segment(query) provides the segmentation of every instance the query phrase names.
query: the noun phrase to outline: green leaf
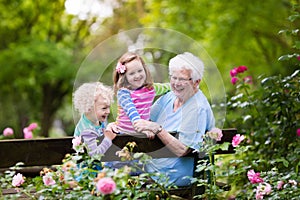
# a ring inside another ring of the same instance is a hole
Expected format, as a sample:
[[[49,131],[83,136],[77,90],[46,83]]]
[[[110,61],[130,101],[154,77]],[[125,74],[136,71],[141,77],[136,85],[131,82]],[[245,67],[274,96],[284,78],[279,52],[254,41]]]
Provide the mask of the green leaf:
[[[229,142],[225,142],[219,146],[220,149],[224,151],[227,150],[228,150],[230,143]]]
[[[294,55],[284,55],[278,58],[280,59],[277,60],[282,61],[291,59]]]
[[[278,158],[274,160],[270,163],[276,164],[274,163],[277,163],[282,162],[285,167],[288,167],[289,166],[289,162],[284,158]]]
[[[295,41],[295,43],[294,48],[299,49],[300,49],[300,41]]]
[[[299,18],[300,17],[299,14],[294,14],[296,15],[292,15],[287,18],[292,22]]]

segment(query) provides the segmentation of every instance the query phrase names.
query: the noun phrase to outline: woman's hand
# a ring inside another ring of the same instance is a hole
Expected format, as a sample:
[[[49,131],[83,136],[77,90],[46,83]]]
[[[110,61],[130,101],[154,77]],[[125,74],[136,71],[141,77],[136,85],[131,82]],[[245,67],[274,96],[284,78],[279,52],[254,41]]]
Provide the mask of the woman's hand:
[[[133,125],[136,131],[136,132],[145,134],[148,137],[146,138],[153,139],[155,138],[154,132],[153,134],[152,130],[150,130],[147,128],[146,127],[147,122],[150,122],[148,121],[143,119],[139,119],[139,120],[134,121]]]
[[[153,132],[149,131],[145,131],[141,132],[143,133],[148,137],[146,138],[153,139],[155,138],[155,134]]]
[[[138,132],[151,131],[153,134],[157,132],[158,129],[159,131],[160,125],[154,122],[146,120],[141,119],[136,121],[135,121],[133,125],[136,131]]]

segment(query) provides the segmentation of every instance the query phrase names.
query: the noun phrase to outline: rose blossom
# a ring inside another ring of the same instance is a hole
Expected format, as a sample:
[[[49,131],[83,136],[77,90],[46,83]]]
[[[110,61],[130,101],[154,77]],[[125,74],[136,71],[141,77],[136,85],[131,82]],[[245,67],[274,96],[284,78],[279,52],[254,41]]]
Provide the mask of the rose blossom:
[[[222,130],[218,128],[214,128],[209,131],[207,133],[209,137],[217,141],[221,141],[222,135],[223,137]]]
[[[284,181],[278,181],[277,186],[278,191],[280,189],[282,189],[283,184],[284,186]]]
[[[44,185],[48,186],[53,185],[56,183],[54,179],[53,178],[51,173],[47,173],[47,174],[43,176],[43,181]]]
[[[263,194],[260,194],[262,193],[257,190],[256,193],[255,198],[258,200],[262,200],[263,198]]]
[[[37,128],[38,127],[37,123],[32,123],[27,127],[29,131],[31,131]]]
[[[300,137],[300,128],[298,128],[297,131],[297,136]]]
[[[262,183],[263,181],[264,180],[260,177],[260,173],[257,172],[256,174],[255,172],[252,168],[252,170],[250,170],[247,172],[247,176],[249,180],[252,184],[258,183]]]
[[[237,69],[238,74],[239,73],[242,73],[248,69],[246,66],[239,66]]]
[[[237,68],[232,68],[234,69],[230,70],[230,73],[231,77],[235,77],[238,73]]]
[[[109,177],[106,177],[101,179],[97,182],[96,186],[97,190],[101,193],[105,195],[108,194],[110,194],[114,192],[116,188],[116,184],[113,179]]]
[[[237,147],[245,138],[245,136],[243,135],[241,136],[240,134],[236,134],[233,138],[232,141],[232,145],[233,147]]]
[[[251,76],[247,76],[243,78],[244,82],[248,84],[253,84],[252,77]]]
[[[72,161],[68,161],[66,162],[62,165],[62,169],[65,173],[66,172],[73,168],[76,168],[76,163],[75,163]]]
[[[16,187],[20,186],[21,185],[25,182],[24,178],[22,174],[18,173],[18,174],[13,176],[12,183],[13,186]]]
[[[33,136],[32,131],[28,130],[28,127],[27,127],[23,129],[24,137],[26,139],[31,139]]]
[[[81,137],[80,136],[76,136],[72,139],[73,149],[74,149],[81,144]]]
[[[234,85],[237,83],[238,79],[237,77],[232,77],[231,79],[231,83]]]
[[[264,195],[268,195],[270,194],[272,190],[271,185],[267,183],[262,183],[264,184],[260,184],[257,186],[256,193],[256,199],[263,199]]]
[[[289,180],[288,183],[293,185],[297,186],[297,182],[294,180]]]
[[[6,136],[10,136],[14,134],[14,132],[12,128],[8,127],[3,130],[3,135]]]

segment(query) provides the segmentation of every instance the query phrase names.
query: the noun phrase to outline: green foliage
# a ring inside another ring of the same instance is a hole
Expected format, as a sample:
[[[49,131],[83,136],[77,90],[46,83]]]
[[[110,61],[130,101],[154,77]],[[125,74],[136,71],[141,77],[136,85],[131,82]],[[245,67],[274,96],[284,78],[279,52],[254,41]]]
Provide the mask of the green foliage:
[[[237,199],[255,199],[255,194],[254,190],[259,184],[250,184],[245,175],[250,169],[254,169],[265,174],[270,174],[272,170],[276,169],[276,176],[275,174],[264,177],[264,183],[270,184],[273,189],[272,193],[267,196],[271,199],[281,199],[286,195],[291,199],[296,199],[297,193],[297,188],[287,184],[286,188],[279,190],[275,189],[278,181],[289,182],[288,178],[281,178],[290,174],[290,178],[299,182],[298,172],[300,163],[299,156],[300,151],[299,144],[299,136],[297,136],[297,128],[299,128],[299,119],[300,107],[299,105],[300,71],[298,70],[289,76],[283,77],[281,75],[268,77],[259,77],[260,83],[255,87],[240,80],[236,86],[237,88],[235,95],[228,101],[228,106],[230,114],[227,117],[228,126],[233,127],[237,127],[239,131],[247,137],[247,144],[237,149],[237,153],[228,163],[228,168],[224,170],[227,171],[229,183],[238,191]],[[245,76],[243,73],[237,76]]]
[[[242,3],[238,0],[227,1],[217,0],[185,1],[167,0],[163,1],[157,0],[146,1],[146,8],[147,14],[140,20],[144,26],[168,28],[178,31],[191,37],[198,42],[202,44],[216,63],[222,73],[227,70],[232,66],[243,64],[252,67],[256,73],[276,74],[280,73],[284,75],[289,74],[295,70],[295,66],[284,67],[277,59],[280,55],[286,54],[288,49],[291,47],[291,43],[285,37],[276,34],[281,27],[297,27],[297,22],[291,20],[288,24],[284,19],[288,17],[293,1],[280,0],[275,3],[271,0],[262,1],[258,0],[245,1]],[[225,75],[223,80],[228,80]]]
[[[89,28],[93,22],[93,18],[86,20],[79,20],[78,18],[66,14],[64,4],[65,0],[59,0],[51,2],[42,0],[38,1],[27,0],[21,1],[10,1],[0,0],[1,13],[0,14],[2,22],[0,26],[0,35],[3,40],[1,40],[0,54],[1,78],[0,83],[2,86],[0,92],[2,97],[0,101],[0,109],[5,111],[0,114],[0,127],[10,126],[14,128],[18,137],[22,137],[22,128],[31,121],[38,121],[41,125],[41,135],[47,137],[57,111],[65,102],[66,98],[64,98],[72,92],[73,81],[78,64],[81,60],[84,50],[84,45],[90,39],[89,34]]]
[[[298,143],[299,138],[296,133],[299,126],[300,101],[299,97],[300,79],[300,70],[296,70],[295,72],[288,76],[283,77],[282,75],[267,77],[262,76],[258,78],[259,83],[258,86],[252,88],[250,84],[245,83],[245,81],[239,81],[237,85],[237,89],[235,94],[228,103],[230,114],[227,120],[228,126],[237,127],[243,134],[247,135],[255,153],[249,152],[246,158],[250,158],[247,163],[250,163],[252,159],[256,158],[270,161],[271,162],[261,163],[260,169],[270,169],[275,165],[280,170],[291,170],[298,171],[299,161],[298,157],[300,150]],[[293,60],[298,54],[294,52],[293,56],[283,55],[281,59]],[[295,67],[299,67],[299,61],[294,63]],[[298,11],[294,15],[300,16]],[[294,16],[293,20],[300,18]],[[286,30],[283,32],[296,32]],[[242,77],[242,74],[237,75]]]
[[[299,126],[299,115],[300,111],[299,100],[299,89],[300,71],[297,70],[290,76],[283,77],[277,76],[262,78],[260,86],[255,88],[251,93],[249,92],[250,86],[243,83],[238,85],[238,91],[236,95],[232,97],[228,103],[229,107],[229,111],[234,114],[229,116],[227,121],[231,122],[229,126],[238,128],[240,132],[247,135],[255,147],[253,150],[257,153],[257,156],[266,159],[271,159],[283,157],[289,160],[290,166],[292,168],[297,167],[299,160],[290,152],[299,153],[299,148],[295,143],[297,139],[296,131]],[[284,167],[284,165],[280,164],[279,168]]]
[[[27,122],[26,119],[40,121],[45,129],[45,125],[43,121],[44,115],[49,115],[50,119],[51,119],[61,103],[61,102],[65,95],[72,90],[72,84],[70,80],[72,80],[74,76],[74,69],[72,65],[72,56],[68,50],[69,49],[64,49],[53,43],[36,40],[32,40],[26,43],[15,45],[11,45],[11,47],[0,54],[0,63],[3,63],[2,72],[0,75],[0,81],[3,86],[0,92],[2,97],[9,93],[9,100],[5,101],[7,99],[2,99],[3,102],[7,102],[6,107],[9,110],[15,107],[15,112],[11,111],[10,116],[20,120],[24,126]],[[46,113],[45,106],[50,110]],[[21,132],[18,128],[16,133]]]
[[[196,195],[194,198],[199,199],[220,199],[224,198],[224,194],[225,190],[217,184],[217,179],[221,177],[217,174],[220,168],[216,164],[214,159],[215,159],[214,155],[218,149],[224,150],[228,150],[229,146],[228,142],[221,144],[216,144],[217,137],[219,132],[221,139],[221,130],[217,131],[212,130],[204,135],[203,142],[200,147],[199,152],[205,153],[205,156],[197,162],[196,172],[197,172],[203,175],[202,177],[192,178],[192,182],[196,183],[198,187],[204,187],[205,189],[203,194]]]
[[[228,127],[236,127],[246,138],[244,144],[236,147],[236,154],[228,159],[224,159],[221,168],[222,174],[227,177],[228,184],[233,188],[227,195],[234,196],[235,199],[261,199],[260,194],[269,199],[298,199],[299,195],[299,167],[300,163],[299,156],[300,152],[298,131],[300,126],[299,122],[300,116],[300,101],[299,97],[300,91],[300,70],[295,70],[291,75],[261,76],[256,80],[249,79],[245,71],[236,73],[233,69],[231,72],[232,82],[236,87],[235,91],[229,94],[230,98],[227,105],[228,111],[226,122]],[[294,68],[299,68],[299,53],[295,53],[281,56],[280,60],[284,61],[288,64],[294,63]],[[246,174],[252,169],[256,170],[263,181],[255,183],[250,183]],[[293,19],[298,19],[299,13],[295,12]],[[289,31],[285,30],[286,33],[296,32],[295,30]],[[297,44],[298,40],[293,40]],[[277,184],[281,182],[282,186]],[[267,188],[271,188],[271,192]]]

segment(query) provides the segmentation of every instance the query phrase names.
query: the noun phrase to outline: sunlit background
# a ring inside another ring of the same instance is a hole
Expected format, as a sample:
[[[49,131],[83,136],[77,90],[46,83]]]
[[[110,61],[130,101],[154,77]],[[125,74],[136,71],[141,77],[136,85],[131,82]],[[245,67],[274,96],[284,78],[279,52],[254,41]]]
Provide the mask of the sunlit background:
[[[237,66],[244,65],[248,67],[248,75],[255,77],[263,74],[268,75],[278,74],[287,75],[292,73],[295,69],[295,60],[284,62],[277,60],[281,55],[289,53],[293,47],[293,37],[288,37],[283,34],[279,34],[280,30],[297,27],[296,23],[287,19],[290,14],[293,1],[279,0],[275,3],[271,0],[247,0],[242,3],[238,0],[227,1],[219,0],[184,1],[170,0],[71,0],[41,1],[26,0],[22,1],[1,1],[0,5],[1,13],[0,35],[1,39],[0,52],[0,95],[0,132],[7,127],[13,127],[18,137],[22,137],[22,129],[32,122],[38,122],[39,130],[36,136],[40,137],[72,135],[74,128],[74,119],[72,107],[72,94],[74,87],[81,82],[80,77],[84,77],[84,81],[92,81],[99,80],[107,84],[112,85],[112,71],[119,54],[128,50],[137,50],[145,58],[154,75],[155,81],[162,82],[168,81],[167,74],[168,60],[177,53],[192,49],[200,57],[205,50],[204,60],[208,59],[216,67],[213,73],[208,66],[205,75],[204,82],[201,88],[212,102],[214,110],[217,114],[226,111],[224,100],[214,101],[214,97],[223,92],[230,94],[234,89],[230,81],[229,70]],[[179,38],[188,38],[195,45],[201,46],[199,52]],[[160,31],[154,30],[168,30],[177,34],[165,38]],[[231,127],[224,117],[220,117],[219,124],[225,127]],[[209,79],[218,84],[211,89],[207,83]],[[254,88],[258,80],[254,79]]]

